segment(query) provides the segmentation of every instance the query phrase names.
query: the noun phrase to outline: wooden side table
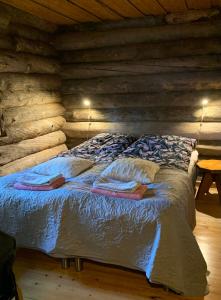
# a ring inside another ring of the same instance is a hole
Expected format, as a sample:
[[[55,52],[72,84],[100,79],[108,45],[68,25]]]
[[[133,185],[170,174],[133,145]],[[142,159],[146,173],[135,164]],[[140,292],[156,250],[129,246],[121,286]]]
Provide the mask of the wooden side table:
[[[207,194],[213,182],[215,181],[218,192],[219,200],[221,203],[221,160],[202,160],[197,163],[197,166],[203,174],[203,175],[198,191],[196,196],[196,200]]]

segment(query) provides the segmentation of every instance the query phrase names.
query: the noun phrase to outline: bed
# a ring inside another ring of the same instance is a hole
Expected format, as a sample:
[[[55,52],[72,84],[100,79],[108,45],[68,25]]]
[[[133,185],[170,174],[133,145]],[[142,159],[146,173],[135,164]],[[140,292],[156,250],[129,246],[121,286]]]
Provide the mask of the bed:
[[[132,150],[137,141],[134,137],[119,135],[102,134],[79,146],[60,155],[65,156],[79,156],[93,159],[95,163],[93,167],[74,178],[69,178],[65,185],[55,190],[46,192],[26,191],[17,191],[12,187],[19,173],[0,178],[0,210],[1,230],[16,237],[18,246],[40,250],[52,256],[62,258],[81,257],[143,271],[150,282],[162,284],[181,294],[188,296],[201,296],[205,294],[207,286],[206,275],[207,267],[192,231],[195,225],[194,186],[193,184],[195,175],[194,166],[196,153],[192,153],[187,170],[162,166],[156,176],[154,182],[148,186],[148,190],[143,200],[137,201],[120,199],[99,195],[91,192],[90,188],[101,172],[111,161],[123,155],[133,156]],[[169,158],[171,166],[173,164]]]

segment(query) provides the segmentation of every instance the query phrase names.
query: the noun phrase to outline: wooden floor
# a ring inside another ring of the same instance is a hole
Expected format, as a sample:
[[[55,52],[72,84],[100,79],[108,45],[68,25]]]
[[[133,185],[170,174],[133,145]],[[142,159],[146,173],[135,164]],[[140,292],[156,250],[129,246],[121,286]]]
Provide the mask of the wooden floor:
[[[136,272],[87,261],[84,264],[84,270],[79,273],[75,272],[72,266],[69,270],[62,270],[58,261],[40,253],[28,250],[19,250],[17,254],[17,259],[15,265],[15,271],[17,280],[19,287],[22,291],[23,299],[40,300],[52,300],[57,299],[73,300],[71,299],[82,300],[88,299],[109,300],[140,300],[144,299],[149,300],[186,300],[188,299],[221,300],[221,209],[215,189],[211,189],[211,195],[204,199],[200,199],[197,204],[197,225],[194,231],[201,249],[208,264],[208,269],[210,273],[208,277],[210,292],[206,297],[190,298],[182,297],[166,291],[159,287],[151,287],[147,282],[144,273]]]

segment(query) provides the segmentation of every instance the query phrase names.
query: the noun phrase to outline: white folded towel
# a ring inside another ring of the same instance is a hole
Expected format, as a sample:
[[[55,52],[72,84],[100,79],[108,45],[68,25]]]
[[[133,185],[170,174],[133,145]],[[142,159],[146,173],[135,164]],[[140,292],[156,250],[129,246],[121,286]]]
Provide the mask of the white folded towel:
[[[41,174],[33,172],[29,172],[27,173],[26,173],[17,178],[16,182],[20,183],[24,185],[30,185],[35,186],[48,185],[52,183],[57,179],[63,176],[62,175],[62,174],[49,175]]]
[[[106,177],[99,177],[93,184],[93,188],[97,188],[104,189],[112,191],[117,191],[115,192],[121,191],[134,192],[141,184],[135,181],[125,182],[124,182]]]

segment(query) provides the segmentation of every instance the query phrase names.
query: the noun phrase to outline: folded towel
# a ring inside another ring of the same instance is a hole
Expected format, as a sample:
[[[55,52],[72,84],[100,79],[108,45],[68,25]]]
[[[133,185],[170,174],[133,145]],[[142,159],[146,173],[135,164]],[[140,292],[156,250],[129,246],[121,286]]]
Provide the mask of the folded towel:
[[[135,191],[131,193],[132,192],[115,192],[113,191],[96,188],[92,188],[91,191],[91,192],[101,194],[107,196],[119,198],[122,198],[134,200],[140,200],[143,198],[145,191],[146,193],[147,187],[146,185],[140,185]]]
[[[93,188],[98,188],[113,191],[118,192],[118,191],[122,192],[123,191],[130,192],[134,192],[141,184],[135,181],[125,182],[124,182],[106,177],[99,177],[93,184]]]
[[[62,174],[49,175],[41,174],[34,172],[28,172],[17,178],[16,182],[21,184],[24,185],[36,186],[49,185],[59,178],[63,177],[62,176]]]
[[[61,178],[58,178],[54,181],[51,183],[47,185],[37,185],[39,186],[33,185],[25,185],[21,183],[17,182],[13,185],[13,187],[19,190],[23,190],[40,191],[47,191],[58,188],[59,187],[65,183],[65,178],[63,177],[59,177]]]

